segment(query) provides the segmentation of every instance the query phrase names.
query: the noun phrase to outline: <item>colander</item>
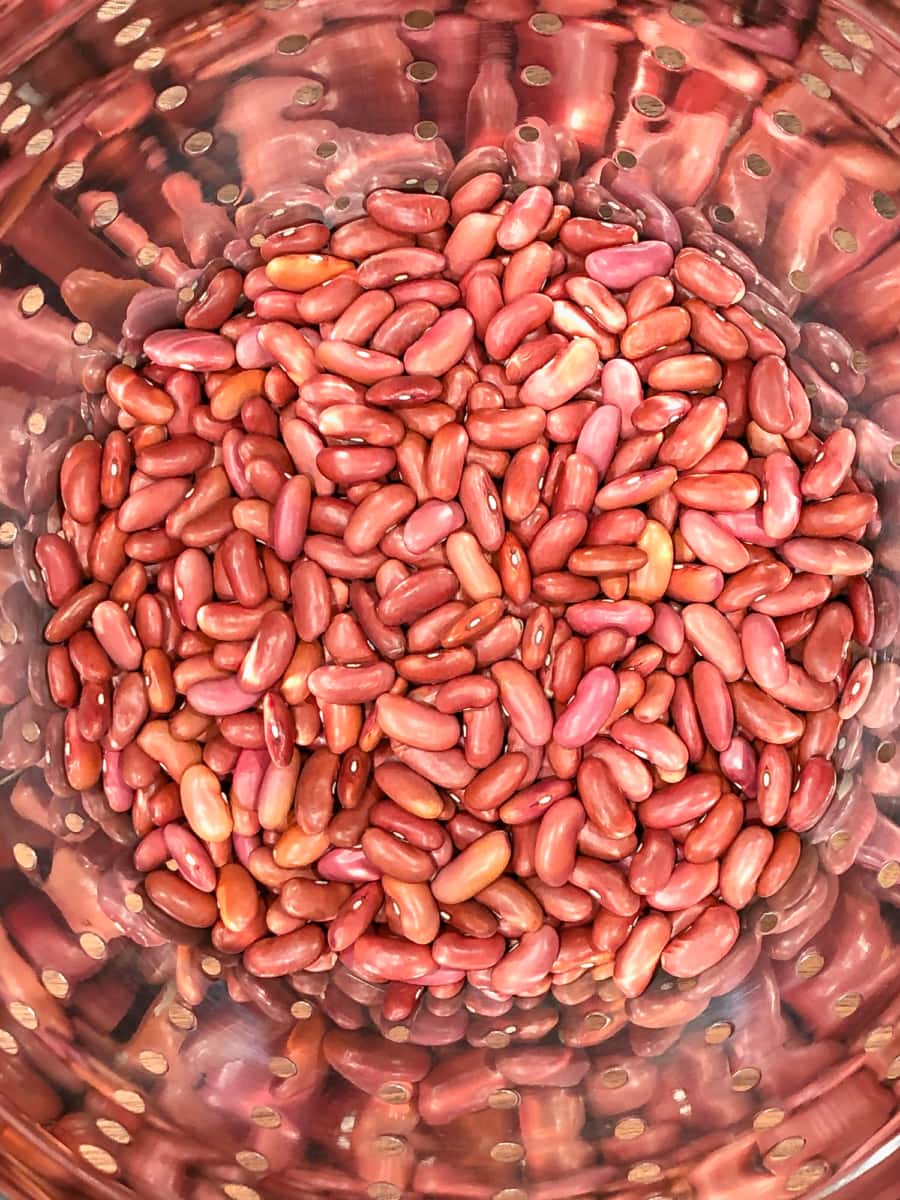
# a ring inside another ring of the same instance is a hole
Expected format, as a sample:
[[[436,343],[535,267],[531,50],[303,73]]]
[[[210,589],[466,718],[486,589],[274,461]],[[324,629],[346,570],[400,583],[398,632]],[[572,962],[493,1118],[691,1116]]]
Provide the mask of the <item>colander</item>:
[[[900,887],[900,768],[893,728],[849,720],[838,741],[839,798],[806,839],[792,908],[750,907],[729,970],[680,981],[662,978],[628,1008],[612,983],[591,977],[500,1013],[484,1003],[427,1002],[384,1015],[381,990],[341,969],[259,981],[203,941],[176,945],[146,919],[126,860],[131,826],[96,794],[73,792],[63,771],[63,716],[50,701],[42,630],[49,612],[33,550],[38,534],[59,528],[58,471],[68,446],[105,422],[101,385],[108,365],[140,347],[124,319],[130,299],[149,283],[165,305],[190,303],[204,264],[241,238],[252,248],[269,232],[313,218],[338,226],[361,215],[373,188],[451,190],[461,156],[484,169],[542,139],[555,139],[575,211],[611,220],[627,204],[648,224],[659,217],[654,196],[678,214],[686,239],[737,267],[748,283],[747,310],[786,342],[821,429],[853,426],[865,470],[881,491],[882,529],[875,543],[876,671],[887,696],[900,694],[894,663],[900,601],[900,240],[900,9],[894,0],[749,1],[451,0],[412,9],[413,0],[168,0],[5,0],[0,9],[0,770],[0,1191],[14,1199],[173,1197],[183,1200],[776,1200],[797,1195],[894,1200],[900,1195],[900,966],[895,945]]]

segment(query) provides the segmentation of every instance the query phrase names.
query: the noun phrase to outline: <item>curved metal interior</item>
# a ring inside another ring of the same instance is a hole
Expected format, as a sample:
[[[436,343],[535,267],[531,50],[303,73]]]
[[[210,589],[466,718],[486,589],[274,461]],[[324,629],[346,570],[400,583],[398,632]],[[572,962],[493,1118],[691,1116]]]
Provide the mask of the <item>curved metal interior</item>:
[[[116,921],[100,902],[129,834],[95,796],[72,793],[61,768],[62,724],[47,695],[41,633],[47,610],[32,553],[35,536],[60,522],[54,494],[62,453],[101,417],[95,385],[118,345],[127,300],[143,285],[189,290],[203,263],[237,235],[250,238],[318,210],[333,225],[355,217],[373,186],[444,188],[456,158],[474,147],[568,130],[576,150],[561,169],[573,183],[605,154],[622,174],[651,185],[672,209],[694,206],[776,286],[755,288],[755,315],[787,338],[822,429],[853,424],[865,470],[882,491],[883,527],[876,542],[879,664],[894,660],[900,539],[900,338],[900,157],[900,9],[888,0],[669,3],[605,0],[474,0],[409,10],[410,0],[274,0],[216,5],[168,0],[15,0],[0,6],[0,697],[0,1189],[18,1197],[168,1196],[194,1200],[414,1200],[560,1200],[583,1196],[655,1200],[774,1200],[798,1194],[896,1200],[900,1047],[896,905],[900,902],[899,755],[894,756],[895,717],[849,721],[837,746],[843,793],[862,786],[876,799],[865,821],[819,827],[800,936],[762,907],[745,914],[745,964],[726,982],[658,980],[642,1001],[624,1002],[609,981],[594,979],[500,1013],[481,1001],[386,1020],[379,991],[343,972],[260,982],[203,946],[175,948],[142,924],[139,897],[120,891]],[[601,171],[575,189],[580,212],[611,216]],[[882,713],[894,710],[898,674],[885,667]]]

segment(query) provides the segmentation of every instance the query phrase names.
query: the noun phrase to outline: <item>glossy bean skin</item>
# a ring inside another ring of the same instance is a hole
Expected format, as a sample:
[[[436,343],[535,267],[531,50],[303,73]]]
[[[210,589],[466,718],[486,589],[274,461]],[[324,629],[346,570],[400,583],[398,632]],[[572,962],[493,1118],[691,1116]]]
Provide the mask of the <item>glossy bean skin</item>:
[[[659,890],[668,883],[675,865],[675,844],[666,831],[647,829],[641,845],[633,857],[629,868],[628,881],[632,890],[639,895],[646,895]]]
[[[794,792],[791,797],[787,809],[786,820],[789,828],[797,832],[801,833],[812,827],[825,812],[833,796],[836,784],[836,774],[833,765],[821,757],[813,757],[808,760],[801,769]]]
[[[715,890],[719,877],[719,866],[718,862],[703,864],[681,863],[676,866],[667,884],[661,889],[651,894],[648,903],[664,912],[675,911],[686,908],[701,901]]]
[[[629,999],[640,995],[649,983],[670,937],[671,927],[669,920],[661,912],[641,918],[629,934],[616,956],[614,979],[622,993]]]
[[[640,809],[640,820],[646,828],[671,828],[704,815],[715,805],[721,793],[721,781],[718,776],[710,773],[701,773],[689,777],[681,782],[656,790],[651,798],[643,803]]]
[[[455,859],[438,873],[432,884],[432,891],[439,903],[459,903],[475,897],[502,875],[509,861],[511,849],[507,836],[499,830],[474,841]]]
[[[215,901],[207,895],[167,872],[151,872],[146,879],[147,894],[154,903],[175,920],[192,927],[203,928],[211,926],[216,919],[217,909]]]
[[[722,863],[719,884],[722,897],[731,907],[739,910],[747,905],[755,893],[758,879],[772,852],[774,841],[772,834],[763,827],[747,826],[735,839],[726,853]]]
[[[744,805],[731,793],[724,793],[715,803],[701,822],[691,830],[684,842],[684,856],[690,862],[708,862],[721,858],[741,829],[744,817]]]
[[[38,568],[3,596],[7,769],[45,774],[54,800],[23,818],[55,833],[71,791],[106,838],[136,839],[149,921],[178,943],[178,978],[193,994],[205,986],[185,953],[209,928],[233,997],[275,1007],[267,979],[323,987],[329,1014],[353,1027],[367,1008],[431,1045],[441,1006],[475,1047],[490,1047],[491,1021],[515,1010],[519,1038],[547,992],[566,1010],[591,1002],[593,984],[611,978],[627,1004],[605,1030],[581,1028],[580,1012],[558,1022],[566,1053],[611,1035],[627,1021],[636,1046],[658,1050],[670,1028],[698,1017],[707,1000],[652,982],[657,964],[679,979],[728,979],[748,957],[736,915],[760,898],[784,915],[770,956],[778,963],[813,926],[805,894],[832,897],[805,843],[834,875],[875,864],[880,805],[896,788],[890,761],[868,762],[850,803],[830,759],[855,767],[865,737],[888,738],[896,680],[887,652],[897,634],[892,501],[878,504],[891,411],[879,398],[853,418],[825,369],[854,397],[862,380],[839,334],[786,316],[787,300],[698,208],[673,212],[629,171],[603,158],[579,181],[575,138],[536,115],[498,144],[477,144],[432,195],[385,176],[341,218],[269,214],[216,212],[217,260],[184,235],[198,278],[190,298],[168,286],[139,301],[118,362],[95,385],[106,394],[80,442],[57,413],[61,511],[30,504],[12,556]],[[33,666],[21,643],[37,629],[42,586],[54,611],[44,631],[52,648]],[[465,136],[480,140],[477,82]],[[70,710],[42,726],[46,696]],[[339,145],[327,191],[349,171]],[[545,1151],[526,1147],[537,1178]]]
[[[535,850],[535,869],[539,878],[550,887],[559,887],[568,882],[575,864],[578,834],[586,819],[583,807],[577,799],[570,797],[552,806],[541,820]]]
[[[738,913],[727,905],[715,905],[702,912],[687,931],[679,934],[669,942],[661,957],[661,964],[668,973],[679,978],[692,978],[720,962],[732,948],[737,940],[740,928]]]

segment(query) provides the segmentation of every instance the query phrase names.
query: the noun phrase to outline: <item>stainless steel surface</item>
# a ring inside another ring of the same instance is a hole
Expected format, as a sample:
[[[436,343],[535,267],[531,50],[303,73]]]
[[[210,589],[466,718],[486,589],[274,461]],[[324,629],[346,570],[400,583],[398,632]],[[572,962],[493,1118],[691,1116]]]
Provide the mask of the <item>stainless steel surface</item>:
[[[607,980],[498,1016],[462,1008],[386,1022],[375,990],[342,973],[258,982],[204,946],[175,948],[145,921],[122,868],[131,829],[96,796],[72,793],[61,770],[62,728],[42,683],[45,606],[32,552],[35,535],[59,524],[55,480],[67,445],[105,420],[99,386],[111,357],[138,349],[119,334],[128,301],[143,282],[189,294],[203,264],[229,243],[319,215],[334,226],[361,214],[364,195],[379,185],[445,190],[458,158],[478,148],[485,164],[513,160],[536,135],[560,148],[561,176],[579,211],[607,217],[649,185],[672,210],[695,207],[759,268],[754,314],[788,339],[821,427],[852,423],[866,471],[879,484],[885,520],[876,551],[882,663],[896,658],[895,576],[900,568],[900,156],[900,10],[895,3],[682,3],[490,0],[410,10],[408,0],[234,3],[6,1],[0,17],[0,704],[0,1181],[13,1197],[166,1196],[188,1199],[552,1200],[583,1196],[641,1200],[776,1200],[795,1195],[893,1200],[900,1194],[900,1012],[896,906],[900,901],[900,756],[894,757],[895,716],[877,729],[851,722],[838,749],[845,788],[856,781],[876,797],[879,816],[869,832],[838,824],[821,835],[819,927],[794,945],[761,908],[746,914],[746,967],[725,984],[657,982],[647,1003],[624,1002]],[[349,1070],[349,1044],[373,1070]],[[848,341],[816,331],[824,320]]]

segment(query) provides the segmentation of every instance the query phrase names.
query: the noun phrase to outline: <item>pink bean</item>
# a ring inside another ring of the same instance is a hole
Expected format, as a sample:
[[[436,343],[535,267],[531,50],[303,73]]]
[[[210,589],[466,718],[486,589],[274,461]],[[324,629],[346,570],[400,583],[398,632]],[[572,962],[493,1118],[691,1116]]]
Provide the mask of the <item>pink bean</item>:
[[[762,508],[762,524],[767,534],[780,541],[791,536],[797,527],[801,514],[800,474],[798,466],[787,453],[775,452],[766,456],[763,476],[764,496]]]
[[[607,667],[600,665],[583,676],[576,689],[575,694],[563,714],[557,719],[553,731],[553,738],[559,745],[575,748],[585,745],[605,723],[613,709],[619,693],[618,677]]]
[[[674,263],[674,255],[670,246],[665,242],[648,241],[593,251],[585,258],[585,267],[590,276],[615,292],[629,289],[642,280],[651,276],[666,275]]]
[[[496,239],[499,246],[508,251],[515,251],[532,242],[538,235],[549,219],[553,210],[553,195],[548,188],[541,186],[528,187],[518,196],[509,210],[504,216],[497,231]]]
[[[753,680],[762,688],[769,689],[780,686],[787,682],[788,671],[784,648],[777,627],[772,619],[761,614],[748,613],[741,626],[741,645],[748,672]]]
[[[584,338],[574,338],[568,346],[526,380],[520,391],[521,403],[528,405],[535,405],[546,410],[558,408],[574,397],[596,378],[599,368],[599,357],[597,349],[593,342]]]
[[[643,400],[643,385],[637,369],[634,364],[623,358],[614,358],[604,364],[601,373],[601,389],[605,403],[617,407],[621,413],[621,434],[626,437],[632,435],[635,431],[632,420],[632,415]]]
[[[442,542],[452,533],[463,526],[466,520],[466,515],[461,506],[454,501],[428,500],[416,510],[405,523],[403,529],[403,541],[409,551],[414,554],[421,554]]]
[[[465,309],[451,309],[443,314],[423,335],[406,350],[403,360],[404,369],[411,374],[441,375],[461,361],[471,341],[474,329],[472,318]]]
[[[590,416],[580,432],[576,446],[577,452],[586,456],[595,465],[600,479],[604,476],[611,462],[617,446],[622,423],[621,409],[610,403],[601,406]]]

